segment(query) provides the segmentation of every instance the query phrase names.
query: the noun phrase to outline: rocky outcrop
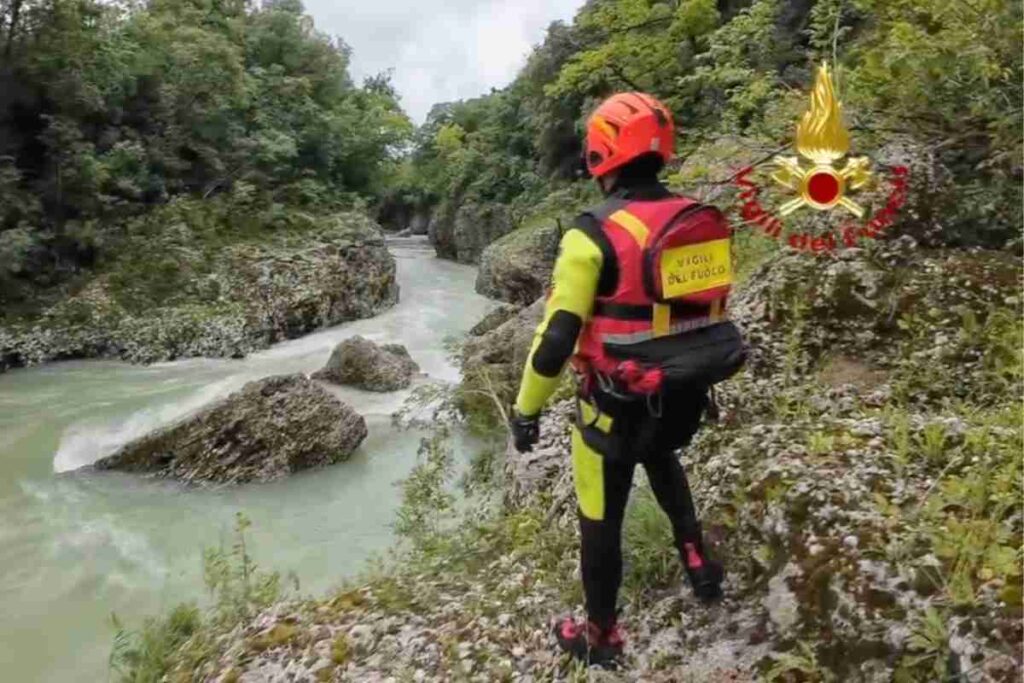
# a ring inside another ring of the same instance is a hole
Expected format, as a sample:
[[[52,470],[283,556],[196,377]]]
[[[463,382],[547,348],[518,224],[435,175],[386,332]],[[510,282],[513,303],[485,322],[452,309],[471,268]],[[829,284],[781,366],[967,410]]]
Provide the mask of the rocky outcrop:
[[[557,256],[562,227],[554,219],[518,229],[500,238],[485,248],[482,254],[476,282],[476,292],[489,297],[521,305],[527,305],[542,296],[549,283],[552,269]]]
[[[429,208],[418,208],[412,215],[409,221],[407,228],[412,235],[427,235],[431,217],[431,212]]]
[[[216,248],[207,254],[181,249],[183,259],[196,252],[196,263],[183,262],[181,268],[207,268],[206,259],[214,262],[211,271],[165,301],[139,304],[145,300],[125,273],[99,274],[73,296],[51,307],[33,322],[0,329],[0,369],[66,358],[109,357],[144,363],[196,356],[239,357],[281,341],[348,320],[370,317],[398,302],[395,261],[385,246],[382,230],[363,214],[346,213],[320,219],[320,223],[300,232],[270,236],[261,244],[238,243]]]
[[[864,248],[840,250],[833,254],[812,257],[805,253],[783,251],[767,261],[751,274],[730,303],[731,315],[742,327],[753,349],[747,365],[761,372],[769,372],[786,357],[786,346],[798,345],[812,360],[840,354],[879,366],[891,364],[897,344],[909,343],[913,331],[908,320],[922,318],[921,327],[934,336],[934,344],[918,350],[920,354],[949,353],[964,321],[982,325],[992,310],[1012,304],[1007,295],[1021,284],[1018,260],[1008,252],[980,250],[925,250],[907,235],[891,241],[866,240]],[[979,359],[963,358],[960,365],[965,374]]]
[[[475,390],[494,392],[506,405],[511,404],[532,343],[535,331],[543,316],[544,300],[538,300],[492,330],[480,336],[469,338],[463,348],[461,361],[463,373],[462,388],[470,390],[467,395],[472,395]]]
[[[451,259],[464,263],[476,263],[485,247],[500,237],[512,231],[516,225],[510,208],[506,205],[494,203],[468,203],[457,206],[447,201],[438,208],[430,222],[428,233],[439,257]]]
[[[126,445],[116,453],[95,463],[98,470],[117,470],[173,478],[189,483],[227,484],[272,481],[302,470],[331,464],[347,459],[367,435],[367,427],[362,417],[312,380],[298,374],[267,377],[247,384],[239,391],[190,417]]]
[[[480,337],[492,331],[516,315],[521,309],[520,307],[506,304],[501,304],[490,311],[470,329],[469,335],[473,337]]]
[[[404,346],[397,344],[378,345],[360,336],[355,336],[341,342],[334,350],[325,367],[313,374],[313,378],[341,384],[351,385],[365,390],[382,392],[398,390],[409,386],[413,376],[419,369]]]

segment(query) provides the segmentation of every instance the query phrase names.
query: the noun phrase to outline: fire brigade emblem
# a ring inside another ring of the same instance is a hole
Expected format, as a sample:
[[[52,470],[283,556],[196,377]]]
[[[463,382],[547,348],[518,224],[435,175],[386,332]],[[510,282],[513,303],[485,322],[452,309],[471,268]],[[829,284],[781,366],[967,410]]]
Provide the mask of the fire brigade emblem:
[[[819,69],[811,96],[811,107],[804,114],[797,127],[796,150],[810,165],[806,168],[797,157],[775,157],[774,162],[778,168],[771,176],[779,184],[796,192],[800,195],[779,207],[778,213],[784,217],[805,206],[824,211],[841,206],[860,219],[866,210],[846,195],[860,188],[870,181],[869,160],[865,157],[850,157],[840,170],[833,164],[848,154],[850,143],[849,133],[842,123],[842,104],[835,98],[834,88],[827,64],[823,64]]]
[[[882,176],[890,187],[882,207],[869,216],[865,208],[850,196],[874,181],[870,160],[866,156],[848,157],[851,136],[842,121],[842,105],[837,99],[828,65],[824,64],[818,69],[809,107],[797,125],[795,144],[799,156],[776,156],[772,161],[775,169],[770,178],[784,189],[796,195],[773,210],[763,207],[759,198],[762,189],[752,176],[755,167],[749,166],[734,174],[732,181],[741,190],[738,197],[740,215],[746,224],[761,229],[766,236],[777,239],[783,236],[790,247],[814,252],[831,251],[839,244],[852,248],[860,238],[880,238],[893,222],[906,199],[908,169],[903,166],[884,167]],[[804,207],[824,212],[840,207],[844,217],[839,227],[822,231],[791,232],[786,225],[786,217]]]

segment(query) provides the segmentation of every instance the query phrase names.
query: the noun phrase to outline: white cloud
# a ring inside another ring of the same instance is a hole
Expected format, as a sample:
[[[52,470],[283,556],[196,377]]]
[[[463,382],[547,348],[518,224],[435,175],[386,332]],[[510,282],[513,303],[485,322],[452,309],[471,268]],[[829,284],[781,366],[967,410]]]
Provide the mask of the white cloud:
[[[540,42],[549,23],[559,19],[569,21],[584,0],[424,0],[414,3],[398,0],[306,0],[306,7],[320,31],[342,37],[353,49],[351,72],[357,81],[390,68],[394,70],[394,83],[401,96],[403,107],[417,123],[422,123],[432,104],[477,96],[507,85],[523,65],[532,47]]]

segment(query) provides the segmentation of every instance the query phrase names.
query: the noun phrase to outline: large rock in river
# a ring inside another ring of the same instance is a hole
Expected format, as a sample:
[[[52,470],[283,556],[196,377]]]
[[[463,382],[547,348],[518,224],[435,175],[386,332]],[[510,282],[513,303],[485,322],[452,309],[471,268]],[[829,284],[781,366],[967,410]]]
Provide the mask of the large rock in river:
[[[480,203],[468,202],[457,206],[450,202],[441,204],[432,216],[428,231],[432,243],[438,256],[464,263],[477,263],[484,248],[493,241],[513,230],[516,224],[511,209],[506,205],[498,203]]]
[[[342,342],[335,348],[326,366],[313,374],[314,378],[342,384],[349,384],[366,390],[383,392],[401,389],[409,386],[413,376],[419,369],[404,346],[397,344],[377,345],[371,341],[357,335]]]
[[[273,376],[248,383],[239,391],[192,416],[130,443],[111,456],[99,460],[93,467],[102,470],[118,470],[175,478],[186,482],[226,484],[276,480],[301,470],[335,463],[347,459],[368,434],[364,418],[315,382],[299,374]]]
[[[528,305],[542,296],[550,281],[552,269],[557,256],[562,228],[554,219],[522,227],[500,238],[485,248],[480,258],[480,265],[476,281],[476,291],[485,296],[520,305]]]

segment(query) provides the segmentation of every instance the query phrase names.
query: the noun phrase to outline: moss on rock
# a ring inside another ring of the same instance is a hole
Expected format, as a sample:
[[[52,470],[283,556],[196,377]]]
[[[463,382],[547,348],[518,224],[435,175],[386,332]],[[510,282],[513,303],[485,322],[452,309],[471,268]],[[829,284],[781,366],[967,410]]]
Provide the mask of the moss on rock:
[[[366,216],[352,212],[319,217],[304,215],[293,219],[297,224],[219,231],[202,223],[207,216],[172,207],[146,219],[138,234],[128,239],[116,259],[100,268],[82,288],[30,319],[7,321],[0,329],[0,369],[67,358],[110,357],[145,363],[192,356],[240,357],[279,341],[347,320],[369,317],[394,304],[398,297],[394,260],[387,251],[380,228]],[[156,230],[160,221],[177,221],[177,230]]]
[[[238,391],[193,415],[132,442],[94,464],[97,470],[118,470],[173,478],[189,483],[227,484],[270,481],[306,469],[335,463],[347,459],[367,435],[367,427],[363,418],[320,386],[301,375],[282,375],[251,382]]]

